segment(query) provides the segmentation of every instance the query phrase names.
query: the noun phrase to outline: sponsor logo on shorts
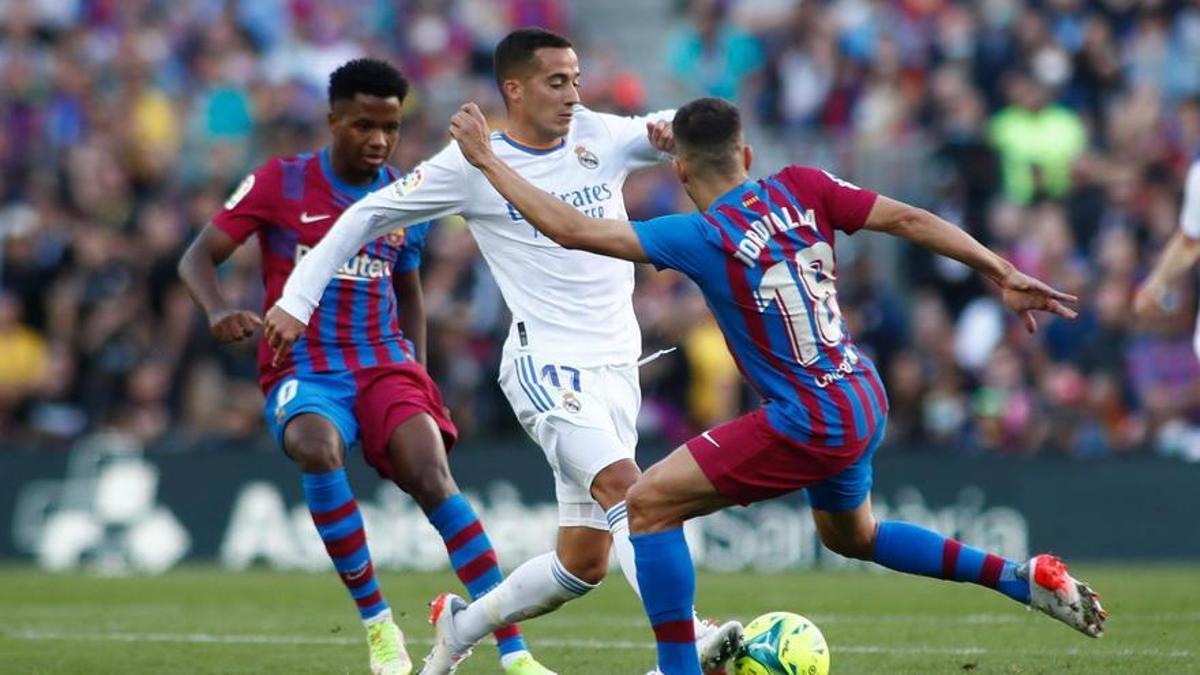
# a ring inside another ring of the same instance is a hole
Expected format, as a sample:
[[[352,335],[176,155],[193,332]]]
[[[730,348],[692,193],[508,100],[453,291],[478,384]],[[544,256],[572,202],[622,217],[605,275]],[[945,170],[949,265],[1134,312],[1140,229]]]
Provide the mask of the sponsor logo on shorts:
[[[581,411],[582,405],[581,401],[577,398],[573,392],[568,391],[563,393],[561,405],[566,410],[571,413],[578,413]]]

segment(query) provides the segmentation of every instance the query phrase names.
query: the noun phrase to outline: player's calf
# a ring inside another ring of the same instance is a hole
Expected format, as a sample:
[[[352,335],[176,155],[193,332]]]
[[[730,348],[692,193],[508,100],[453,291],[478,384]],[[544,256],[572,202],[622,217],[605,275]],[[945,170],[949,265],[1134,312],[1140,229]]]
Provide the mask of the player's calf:
[[[814,510],[813,516],[822,544],[830,550],[844,557],[861,560],[871,560],[874,552],[878,524],[870,510],[868,502],[865,507],[846,512],[830,512]]]
[[[594,586],[602,582],[607,575],[612,541],[610,533],[588,527],[560,527],[555,554],[557,563],[571,575],[589,585]]]

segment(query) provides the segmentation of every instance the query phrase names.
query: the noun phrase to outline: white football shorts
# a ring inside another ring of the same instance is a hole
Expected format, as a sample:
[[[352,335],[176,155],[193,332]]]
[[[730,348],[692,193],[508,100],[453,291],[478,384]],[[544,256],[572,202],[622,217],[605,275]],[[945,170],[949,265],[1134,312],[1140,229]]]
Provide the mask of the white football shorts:
[[[500,366],[499,383],[509,401],[520,424],[543,451],[554,473],[560,526],[579,526],[608,531],[604,510],[591,496],[590,487],[596,475],[606,467],[622,459],[633,459],[637,440],[636,424],[641,398],[637,365],[586,367],[541,361],[535,355],[524,353],[508,359]]]

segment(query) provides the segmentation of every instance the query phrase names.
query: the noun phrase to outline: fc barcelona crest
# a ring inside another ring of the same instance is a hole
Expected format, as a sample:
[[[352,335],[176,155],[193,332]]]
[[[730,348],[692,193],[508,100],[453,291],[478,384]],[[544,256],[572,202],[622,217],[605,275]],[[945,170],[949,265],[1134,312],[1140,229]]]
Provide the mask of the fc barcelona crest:
[[[385,237],[387,244],[395,248],[401,248],[404,244],[406,233],[406,228],[399,228],[387,234]]]

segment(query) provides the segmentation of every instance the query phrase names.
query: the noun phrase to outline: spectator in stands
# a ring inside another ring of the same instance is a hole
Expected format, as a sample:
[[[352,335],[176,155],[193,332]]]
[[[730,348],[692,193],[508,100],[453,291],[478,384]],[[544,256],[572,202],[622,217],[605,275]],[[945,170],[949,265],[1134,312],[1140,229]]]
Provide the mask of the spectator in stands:
[[[1049,89],[1033,75],[1022,72],[1013,72],[1007,78],[1006,88],[1010,105],[995,114],[989,124],[989,136],[1000,157],[1006,196],[1015,203],[1028,204],[1040,197],[1063,197],[1069,189],[1071,165],[1087,147],[1087,132],[1077,114],[1062,106],[1052,102]]]

